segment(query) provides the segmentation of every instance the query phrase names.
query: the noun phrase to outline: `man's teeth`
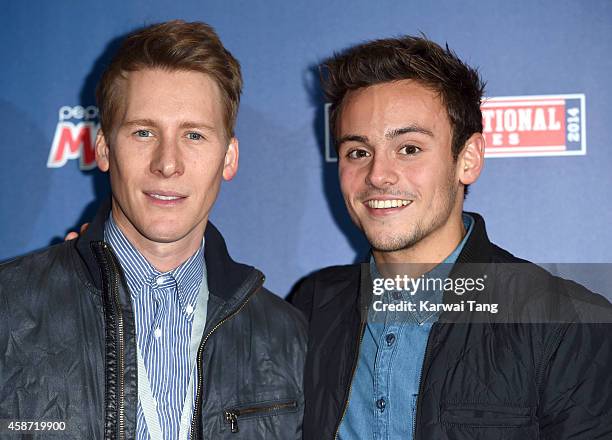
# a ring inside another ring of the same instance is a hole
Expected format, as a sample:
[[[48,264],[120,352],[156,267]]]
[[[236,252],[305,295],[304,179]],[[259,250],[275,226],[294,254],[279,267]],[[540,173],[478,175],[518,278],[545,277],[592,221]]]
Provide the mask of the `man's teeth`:
[[[150,194],[151,197],[161,200],[168,201],[176,200],[182,197],[174,196],[167,196],[156,194]]]
[[[389,208],[393,208],[397,207],[406,206],[411,203],[410,201],[397,199],[398,200],[371,200],[367,201],[367,205],[371,208],[378,209]]]

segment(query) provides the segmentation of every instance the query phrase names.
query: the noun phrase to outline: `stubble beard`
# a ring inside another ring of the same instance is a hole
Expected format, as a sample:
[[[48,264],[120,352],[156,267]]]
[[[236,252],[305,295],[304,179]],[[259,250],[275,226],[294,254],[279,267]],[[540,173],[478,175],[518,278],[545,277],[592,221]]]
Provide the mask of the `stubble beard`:
[[[375,234],[371,231],[364,230],[367,240],[374,251],[383,252],[395,252],[410,249],[439,228],[446,223],[454,207],[456,201],[458,184],[456,185],[453,173],[446,182],[441,192],[442,198],[437,214],[430,219],[420,218],[412,225],[408,231],[394,231],[382,237],[380,234]]]

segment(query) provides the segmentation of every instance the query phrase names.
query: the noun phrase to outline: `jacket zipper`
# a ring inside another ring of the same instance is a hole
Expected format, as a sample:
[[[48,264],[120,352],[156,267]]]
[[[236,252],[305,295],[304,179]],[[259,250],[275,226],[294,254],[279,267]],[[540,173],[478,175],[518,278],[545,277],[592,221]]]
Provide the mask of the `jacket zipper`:
[[[422,381],[423,377],[423,371],[428,367],[428,363],[430,355],[431,347],[431,335],[433,332],[435,327],[435,323],[431,328],[431,329],[428,335],[426,346],[425,354],[421,370],[419,374],[419,380],[418,393],[416,399],[416,408],[414,413],[413,422],[413,440],[416,440],[416,436],[417,430],[416,428],[419,415],[419,410],[421,398],[423,391],[424,386]]]
[[[125,440],[125,385],[124,381],[125,359],[125,349],[124,330],[122,309],[119,297],[119,287],[118,274],[119,272],[113,257],[108,248],[108,244],[104,244],[103,247],[105,251],[107,259],[111,264],[113,270],[110,274],[112,279],[113,297],[116,315],[118,347],[118,385],[119,389],[118,410],[118,439]]]
[[[224,413],[224,418],[226,422],[230,424],[231,433],[239,433],[238,421],[238,417],[245,416],[266,412],[270,412],[287,408],[297,408],[297,402],[294,401],[284,403],[271,405],[262,405],[245,408],[225,410]]]
[[[260,277],[258,284],[253,287],[245,299],[236,310],[215,325],[202,341],[199,346],[196,359],[197,375],[197,386],[193,417],[191,425],[191,440],[200,440],[199,431],[196,431],[197,423],[201,416],[201,398],[202,392],[203,372],[201,366],[204,347],[211,335],[224,323],[236,315],[242,310],[252,297],[261,287],[264,281],[264,277]]]
[[[349,385],[345,394],[345,399],[340,420],[337,423],[334,435],[334,439],[338,440],[339,430],[342,422],[345,416],[348,406],[350,398],[352,387],[352,383],[359,359],[361,346],[365,330],[366,321],[361,321],[360,323],[359,336],[356,357],[353,365],[351,374],[350,376]]]

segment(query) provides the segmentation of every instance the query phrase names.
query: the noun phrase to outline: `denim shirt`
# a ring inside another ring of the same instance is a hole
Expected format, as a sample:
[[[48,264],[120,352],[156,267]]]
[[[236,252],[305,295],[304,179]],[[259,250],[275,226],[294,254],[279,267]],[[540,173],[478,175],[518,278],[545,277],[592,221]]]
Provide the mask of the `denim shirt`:
[[[339,430],[339,438],[343,440],[371,439],[376,440],[413,439],[415,412],[424,355],[430,330],[438,315],[436,312],[417,310],[402,314],[402,319],[398,312],[381,312],[382,316],[373,317],[369,315],[361,345],[357,368],[353,380],[347,409]],[[474,221],[469,215],[463,213],[463,220],[467,233],[455,250],[439,265],[425,275],[430,278],[444,278],[448,276],[473,228]],[[396,300],[405,300],[417,303],[421,300],[428,300],[433,303],[442,301],[443,291],[425,292],[420,290],[412,295],[406,291],[383,292],[383,297]],[[369,266],[373,279],[382,277],[372,257]]]

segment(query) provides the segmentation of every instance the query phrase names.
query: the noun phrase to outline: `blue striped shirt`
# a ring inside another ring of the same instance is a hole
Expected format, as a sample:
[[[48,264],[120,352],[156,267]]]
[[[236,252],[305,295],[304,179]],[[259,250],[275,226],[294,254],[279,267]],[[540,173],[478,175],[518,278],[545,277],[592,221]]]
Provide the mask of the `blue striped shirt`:
[[[149,380],[164,439],[176,439],[179,435],[181,415],[190,377],[189,364],[189,350],[194,311],[202,277],[205,275],[204,242],[196,253],[174,270],[163,273],[154,268],[128,240],[117,226],[111,214],[105,224],[104,237],[116,254],[124,273],[131,296],[135,320],[137,343],[142,354]],[[146,440],[150,438],[140,400],[137,409],[137,440]]]

